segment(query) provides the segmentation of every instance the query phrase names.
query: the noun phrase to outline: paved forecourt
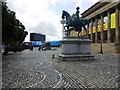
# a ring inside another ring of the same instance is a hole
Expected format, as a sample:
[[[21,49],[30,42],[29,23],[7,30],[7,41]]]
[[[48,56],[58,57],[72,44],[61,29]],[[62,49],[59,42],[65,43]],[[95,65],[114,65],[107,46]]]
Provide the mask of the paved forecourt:
[[[96,60],[92,61],[62,61],[58,59],[59,54],[61,53],[61,49],[52,50],[44,51],[38,51],[37,48],[32,51],[27,50],[13,54],[11,54],[7,56],[3,56],[2,67],[2,79],[3,83],[2,87],[5,88],[117,88],[118,86],[118,55],[116,54],[112,55],[108,54],[103,55],[99,54],[94,54]],[[53,60],[52,57],[53,53],[55,56],[55,58]]]

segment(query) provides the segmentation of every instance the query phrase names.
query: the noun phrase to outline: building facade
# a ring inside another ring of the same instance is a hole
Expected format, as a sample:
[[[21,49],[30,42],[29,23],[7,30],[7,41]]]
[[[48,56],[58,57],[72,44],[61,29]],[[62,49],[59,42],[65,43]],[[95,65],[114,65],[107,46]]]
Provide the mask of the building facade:
[[[30,41],[40,41],[45,42],[46,40],[46,35],[37,33],[30,33]]]
[[[84,18],[88,20],[87,29],[88,27],[88,35],[90,39],[91,39],[93,43],[100,43],[98,42],[107,43],[111,43],[120,44],[120,0],[117,2],[98,2],[96,3],[81,14],[82,18]]]

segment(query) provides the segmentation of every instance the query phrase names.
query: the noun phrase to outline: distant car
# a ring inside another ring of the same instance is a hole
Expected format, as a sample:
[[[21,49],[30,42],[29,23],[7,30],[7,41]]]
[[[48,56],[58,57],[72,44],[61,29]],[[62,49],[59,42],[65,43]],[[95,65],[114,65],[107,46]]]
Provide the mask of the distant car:
[[[31,43],[29,42],[24,42],[23,45],[24,49],[30,49]]]

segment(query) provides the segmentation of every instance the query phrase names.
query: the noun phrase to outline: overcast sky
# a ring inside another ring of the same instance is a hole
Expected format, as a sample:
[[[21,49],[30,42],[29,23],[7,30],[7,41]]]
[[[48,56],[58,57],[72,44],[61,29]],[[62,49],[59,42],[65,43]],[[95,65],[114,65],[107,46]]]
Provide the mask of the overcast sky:
[[[60,22],[61,18],[62,10],[65,10],[69,12],[70,14],[71,15],[76,12],[76,7],[80,6],[80,13],[81,13],[87,9],[98,1],[100,0],[7,0],[8,6],[10,9],[16,12],[16,18],[20,20],[26,28],[26,32],[27,30],[30,34],[31,32],[45,34],[46,36],[46,40],[49,41],[54,40],[58,40],[62,39],[62,26]],[[30,37],[28,34],[25,40],[26,41],[30,41],[29,38]]]

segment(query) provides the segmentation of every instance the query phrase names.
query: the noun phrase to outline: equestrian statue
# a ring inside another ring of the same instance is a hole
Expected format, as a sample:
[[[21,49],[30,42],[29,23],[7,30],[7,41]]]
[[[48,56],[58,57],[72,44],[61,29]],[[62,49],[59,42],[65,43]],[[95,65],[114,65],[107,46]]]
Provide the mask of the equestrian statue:
[[[64,28],[67,33],[74,29],[74,30],[78,32],[78,37],[79,35],[82,30],[82,26],[87,33],[87,30],[85,26],[86,24],[87,26],[87,19],[80,18],[79,15],[79,9],[81,8],[77,7],[76,9],[76,13],[71,16],[70,15],[68,12],[63,10],[62,13],[62,19],[65,19],[66,23],[65,21],[65,25]],[[69,28],[72,27],[74,28]],[[66,30],[66,28],[67,28],[67,29]]]

